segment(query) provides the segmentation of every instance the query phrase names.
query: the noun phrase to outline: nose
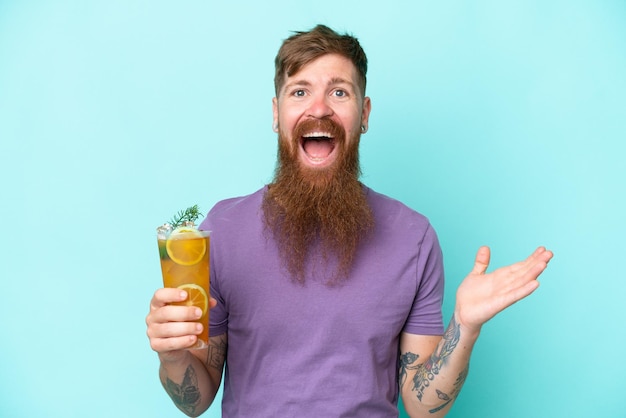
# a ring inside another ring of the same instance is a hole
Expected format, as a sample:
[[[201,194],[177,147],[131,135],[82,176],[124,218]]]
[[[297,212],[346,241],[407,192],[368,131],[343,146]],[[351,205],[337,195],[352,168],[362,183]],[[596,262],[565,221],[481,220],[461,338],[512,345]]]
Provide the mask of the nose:
[[[327,96],[321,95],[323,96],[313,97],[307,110],[307,116],[308,116],[320,119],[325,117],[332,116],[334,113],[332,107],[329,105]]]

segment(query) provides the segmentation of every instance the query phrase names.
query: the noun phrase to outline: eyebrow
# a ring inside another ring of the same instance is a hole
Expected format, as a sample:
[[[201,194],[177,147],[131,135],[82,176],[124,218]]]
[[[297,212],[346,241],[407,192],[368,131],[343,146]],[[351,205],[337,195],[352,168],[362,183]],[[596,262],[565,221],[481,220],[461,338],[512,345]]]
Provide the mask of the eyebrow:
[[[345,79],[339,77],[335,77],[331,79],[329,84],[332,85],[343,84],[347,84],[353,87],[354,87],[354,84],[351,82]]]
[[[306,87],[311,85],[311,83],[305,80],[298,80],[285,84],[284,89],[284,90],[288,90],[290,88],[297,86],[304,86]]]
[[[352,89],[356,91],[357,86],[353,83],[343,78],[339,77],[334,77],[330,79],[328,86],[344,84],[348,85],[352,87]],[[291,88],[299,86],[308,87],[312,85],[312,83],[306,80],[295,80],[295,81],[285,84],[283,88],[283,92]]]

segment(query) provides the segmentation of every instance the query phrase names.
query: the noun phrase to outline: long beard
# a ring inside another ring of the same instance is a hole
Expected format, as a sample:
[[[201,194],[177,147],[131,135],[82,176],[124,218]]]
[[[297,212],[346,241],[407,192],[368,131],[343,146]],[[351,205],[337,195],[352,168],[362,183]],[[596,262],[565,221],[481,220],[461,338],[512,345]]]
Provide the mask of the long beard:
[[[334,126],[336,130],[335,145],[338,157],[330,167],[319,169],[304,167],[299,163],[297,155],[298,144],[289,147],[283,134],[279,134],[278,162],[274,181],[264,199],[263,208],[267,231],[272,233],[278,246],[283,265],[294,280],[303,284],[308,270],[323,274],[322,280],[329,284],[337,284],[346,279],[349,275],[359,243],[365,239],[374,226],[373,216],[367,202],[363,186],[359,180],[360,170],[358,153],[359,135],[347,143],[342,128]],[[297,130],[292,138],[299,138]],[[317,267],[320,259],[322,268]]]

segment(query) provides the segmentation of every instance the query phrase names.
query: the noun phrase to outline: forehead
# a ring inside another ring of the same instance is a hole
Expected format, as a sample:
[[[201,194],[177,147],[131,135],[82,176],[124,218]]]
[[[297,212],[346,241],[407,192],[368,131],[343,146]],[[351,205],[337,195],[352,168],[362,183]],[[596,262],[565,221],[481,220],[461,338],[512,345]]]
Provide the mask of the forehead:
[[[357,70],[353,63],[347,58],[338,54],[327,54],[317,58],[301,67],[298,72],[287,77],[285,85],[296,83],[322,83],[326,84],[340,82],[344,82],[352,85],[356,88],[358,77]]]

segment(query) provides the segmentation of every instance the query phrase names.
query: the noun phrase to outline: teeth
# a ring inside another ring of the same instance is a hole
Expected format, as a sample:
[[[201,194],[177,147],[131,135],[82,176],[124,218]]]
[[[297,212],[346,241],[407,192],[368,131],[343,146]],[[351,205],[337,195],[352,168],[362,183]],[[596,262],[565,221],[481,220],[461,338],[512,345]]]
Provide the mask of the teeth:
[[[331,134],[327,132],[312,132],[304,135],[302,136],[306,138],[317,137],[323,137],[332,138]]]

